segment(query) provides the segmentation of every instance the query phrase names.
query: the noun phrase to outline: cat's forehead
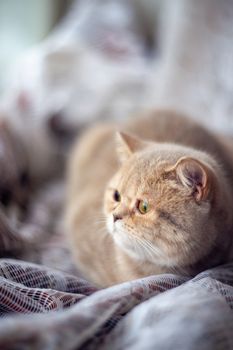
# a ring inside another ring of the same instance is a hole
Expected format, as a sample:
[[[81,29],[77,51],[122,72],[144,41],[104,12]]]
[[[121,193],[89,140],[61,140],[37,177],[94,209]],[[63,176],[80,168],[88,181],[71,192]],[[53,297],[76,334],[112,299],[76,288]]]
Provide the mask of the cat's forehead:
[[[116,178],[117,185],[123,190],[128,190],[133,187],[135,191],[136,190],[145,192],[155,186],[157,181],[160,179],[161,175],[164,171],[165,167],[169,164],[159,156],[155,156],[135,155],[121,167]]]
[[[153,175],[153,177],[159,176],[164,169],[168,166],[171,165],[171,162],[168,157],[167,157],[159,152],[154,152],[156,151],[151,152],[147,151],[147,152],[138,153],[132,156],[125,164],[122,168],[122,172],[125,173],[129,172],[136,177],[147,176]]]

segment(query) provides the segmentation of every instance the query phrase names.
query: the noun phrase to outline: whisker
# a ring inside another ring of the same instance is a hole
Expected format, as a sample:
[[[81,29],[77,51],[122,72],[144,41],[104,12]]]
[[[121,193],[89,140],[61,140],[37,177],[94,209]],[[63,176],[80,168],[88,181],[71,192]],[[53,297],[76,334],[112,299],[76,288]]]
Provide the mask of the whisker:
[[[160,252],[162,251],[157,250],[147,241],[143,239],[133,235],[131,233],[127,232],[128,237],[130,238],[134,245],[135,247],[135,240],[140,246],[146,253],[147,254],[144,254],[149,256],[149,260],[153,260],[159,256],[164,259],[166,257]],[[119,231],[124,234],[126,233],[122,230]]]

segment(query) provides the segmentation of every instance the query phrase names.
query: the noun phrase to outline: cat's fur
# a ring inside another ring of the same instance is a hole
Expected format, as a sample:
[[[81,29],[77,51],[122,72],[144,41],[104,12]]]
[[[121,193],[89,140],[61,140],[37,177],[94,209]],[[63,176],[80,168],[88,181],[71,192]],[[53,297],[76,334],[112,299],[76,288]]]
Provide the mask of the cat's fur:
[[[112,125],[98,126],[88,131],[74,147],[69,163],[68,176],[68,185],[69,191],[66,215],[71,246],[75,260],[85,276],[101,286],[105,286],[154,274],[170,272],[194,274],[206,268],[229,261],[233,234],[233,162],[230,149],[231,143],[209,132],[191,120],[170,111],[155,111],[120,126],[124,132],[115,137],[117,127]],[[139,200],[148,200],[150,210],[145,214],[141,214],[138,209]],[[119,190],[121,197],[119,203],[114,198],[114,190]]]

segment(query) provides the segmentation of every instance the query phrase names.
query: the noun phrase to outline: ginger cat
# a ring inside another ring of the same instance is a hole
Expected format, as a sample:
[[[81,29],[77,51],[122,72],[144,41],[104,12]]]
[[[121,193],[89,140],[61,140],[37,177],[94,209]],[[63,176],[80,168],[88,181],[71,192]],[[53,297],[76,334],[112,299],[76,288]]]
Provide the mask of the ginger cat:
[[[173,112],[158,110],[120,125],[99,125],[86,132],[74,147],[69,161],[68,172],[68,199],[66,211],[66,219],[73,256],[84,276],[102,287],[154,274],[165,273],[177,273],[193,275],[207,268],[229,261],[233,234],[233,160],[230,150],[231,143],[211,133],[193,121]],[[122,129],[124,133],[115,133]]]

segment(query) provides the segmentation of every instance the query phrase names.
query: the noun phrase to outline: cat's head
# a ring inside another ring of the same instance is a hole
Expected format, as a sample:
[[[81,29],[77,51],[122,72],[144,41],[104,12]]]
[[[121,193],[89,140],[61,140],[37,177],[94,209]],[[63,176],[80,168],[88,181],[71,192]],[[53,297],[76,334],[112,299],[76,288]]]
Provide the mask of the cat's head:
[[[104,208],[107,219],[107,228],[117,245],[130,255],[142,261],[148,261],[167,266],[183,266],[196,263],[211,250],[215,242],[217,233],[215,227],[212,208],[216,199],[215,195],[218,187],[218,180],[214,170],[215,161],[208,155],[190,148],[172,144],[162,144],[143,141],[123,133],[117,133],[117,152],[121,162],[120,169],[111,180],[106,189],[104,203]]]

